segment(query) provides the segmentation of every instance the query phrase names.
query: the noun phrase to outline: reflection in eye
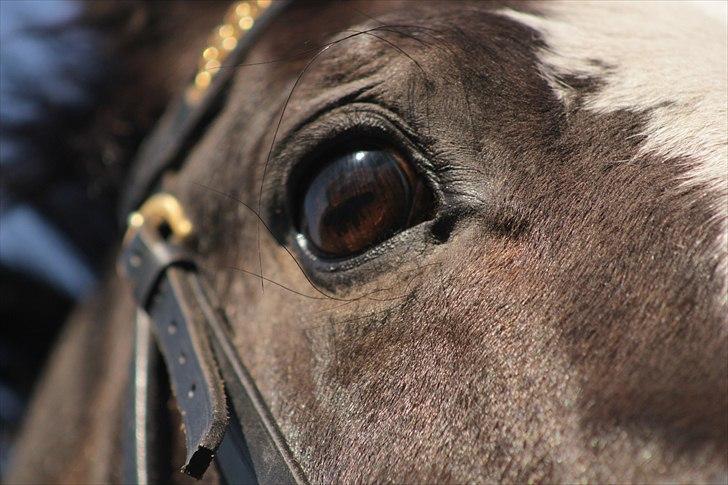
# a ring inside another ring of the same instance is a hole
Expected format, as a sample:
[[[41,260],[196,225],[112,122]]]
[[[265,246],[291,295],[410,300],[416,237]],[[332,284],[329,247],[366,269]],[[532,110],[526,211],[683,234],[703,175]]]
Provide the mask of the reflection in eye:
[[[324,256],[339,258],[354,256],[402,231],[427,219],[432,209],[432,195],[428,187],[407,163],[391,151],[383,150],[359,150],[337,157],[319,170],[301,192],[299,230],[313,248]]]

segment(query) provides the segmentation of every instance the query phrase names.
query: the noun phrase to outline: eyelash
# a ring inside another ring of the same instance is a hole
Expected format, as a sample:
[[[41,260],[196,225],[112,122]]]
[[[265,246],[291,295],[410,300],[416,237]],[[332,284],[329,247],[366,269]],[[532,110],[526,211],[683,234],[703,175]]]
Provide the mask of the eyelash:
[[[333,112],[319,120],[314,120],[287,137],[283,143],[287,146],[296,145],[302,148],[295,150],[289,160],[298,158],[298,161],[292,164],[286,176],[285,185],[287,189],[296,181],[295,176],[302,171],[310,168],[324,155],[369,143],[381,149],[389,148],[399,153],[412,163],[412,167],[430,184],[433,190],[438,191],[439,185],[434,169],[424,149],[417,143],[412,130],[407,128],[404,123],[391,113],[375,105],[376,107],[367,104],[364,108],[360,105],[350,106],[342,109],[343,113]],[[323,126],[314,126],[320,122]]]

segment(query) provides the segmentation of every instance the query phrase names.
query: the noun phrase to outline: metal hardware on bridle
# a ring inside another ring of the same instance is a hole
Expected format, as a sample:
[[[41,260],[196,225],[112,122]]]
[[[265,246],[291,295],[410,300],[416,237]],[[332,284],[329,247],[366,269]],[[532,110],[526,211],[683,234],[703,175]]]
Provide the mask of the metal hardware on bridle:
[[[157,377],[161,354],[184,428],[187,452],[183,472],[199,479],[214,459],[223,480],[228,483],[307,483],[305,478],[249,374],[236,353],[229,324],[196,265],[194,256],[184,249],[183,243],[194,233],[194,227],[179,201],[171,194],[157,193],[148,197],[155,189],[165,171],[178,169],[183,162],[186,150],[195,142],[220,106],[235,69],[231,68],[243,58],[260,32],[287,3],[266,0],[236,2],[229,10],[224,23],[216,28],[211,42],[202,53],[198,70],[188,88],[163,116],[154,132],[141,149],[124,203],[130,216],[119,263],[120,272],[129,280],[137,304],[133,360],[129,388],[129,405],[125,426],[123,482],[148,483],[162,479],[157,447],[161,439],[159,419],[163,412],[159,394],[163,384]]]
[[[121,218],[124,225],[128,214],[136,209],[151,192],[165,171],[179,168],[187,152],[204,132],[206,127],[221,107],[231,80],[236,72],[236,68],[265,28],[286,6],[292,4],[291,0],[247,0],[234,3],[225,16],[224,22],[213,30],[209,43],[200,54],[197,70],[183,94],[171,103],[148,138],[144,142],[132,167],[131,180],[121,200]]]

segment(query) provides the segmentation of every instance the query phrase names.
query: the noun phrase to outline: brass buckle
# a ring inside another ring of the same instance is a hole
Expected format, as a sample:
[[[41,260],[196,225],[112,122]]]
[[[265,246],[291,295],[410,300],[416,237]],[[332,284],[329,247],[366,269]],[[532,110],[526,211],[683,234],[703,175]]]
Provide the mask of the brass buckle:
[[[193,232],[193,224],[187,216],[181,204],[176,197],[168,193],[161,192],[153,195],[146,200],[138,210],[129,214],[127,230],[124,238],[125,244],[144,226],[152,226],[152,229],[161,234],[163,228],[167,229],[169,233],[167,239],[174,243],[179,244],[188,238]]]

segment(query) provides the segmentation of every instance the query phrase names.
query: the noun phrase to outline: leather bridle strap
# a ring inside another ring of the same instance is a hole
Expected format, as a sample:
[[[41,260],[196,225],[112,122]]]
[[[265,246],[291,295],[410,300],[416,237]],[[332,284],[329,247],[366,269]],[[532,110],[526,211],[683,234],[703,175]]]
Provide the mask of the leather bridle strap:
[[[122,224],[125,224],[127,215],[138,208],[159,182],[165,171],[179,169],[188,152],[203,133],[222,105],[232,79],[250,48],[281,11],[291,4],[293,0],[247,0],[233,3],[225,17],[224,23],[215,28],[211,42],[201,53],[197,70],[184,93],[171,102],[152,132],[144,141],[132,167],[130,182],[122,196],[120,207]],[[238,23],[251,22],[243,31]],[[238,13],[244,7],[245,13]],[[235,46],[228,51],[231,45]]]
[[[142,203],[158,186],[164,172],[178,170],[189,151],[221,107],[235,69],[264,28],[290,1],[244,0],[233,4],[202,54],[197,72],[186,92],[170,105],[150,137],[144,143],[132,170],[131,183],[122,203],[124,215],[132,212],[119,263],[121,271],[131,284],[136,303],[134,359],[132,363],[125,445],[124,482],[147,483],[161,480],[159,450],[162,446],[160,423],[164,383],[158,378],[161,354],[184,428],[187,452],[183,472],[200,479],[214,457],[225,482],[232,483],[306,483],[306,479],[234,348],[231,328],[205,283],[192,255],[185,251],[182,244],[194,229],[178,201],[169,194],[155,194]]]
[[[216,455],[219,470],[228,483],[306,483],[306,479],[292,455],[249,374],[236,353],[229,325],[202,278],[192,256],[184,251],[180,244],[192,229],[178,202],[170,194],[156,194],[133,217],[120,260],[121,269],[131,283],[134,297],[139,306],[136,319],[136,341],[132,390],[133,437],[129,451],[134,458],[127,467],[127,478],[134,482],[150,482],[154,476],[152,447],[155,439],[152,396],[154,373],[154,346],[147,336],[149,329],[161,352],[185,430],[187,454],[183,472],[199,479]],[[228,423],[227,395],[232,406],[232,423]]]

